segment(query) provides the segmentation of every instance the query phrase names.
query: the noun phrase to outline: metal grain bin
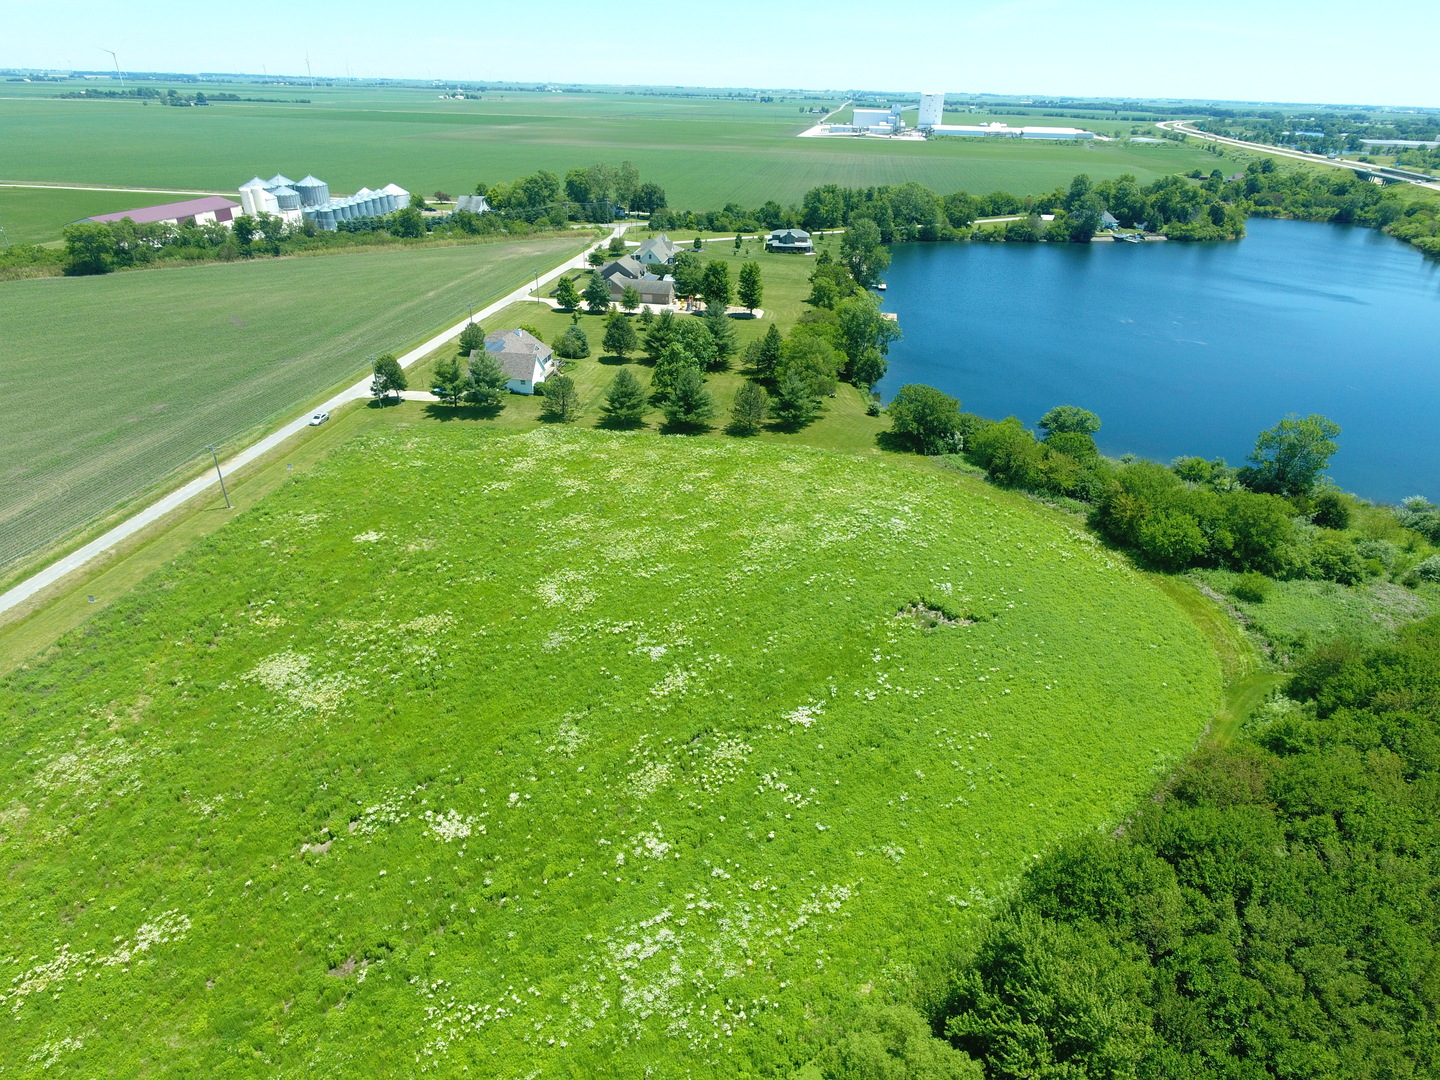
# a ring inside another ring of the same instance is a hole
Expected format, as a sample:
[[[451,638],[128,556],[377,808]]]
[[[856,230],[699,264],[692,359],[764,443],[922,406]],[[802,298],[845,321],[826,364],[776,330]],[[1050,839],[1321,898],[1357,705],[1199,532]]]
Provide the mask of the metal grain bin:
[[[321,207],[329,201],[328,185],[312,175],[307,175],[305,179],[292,186],[300,193],[304,207]]]
[[[277,199],[281,211],[301,209],[302,204],[300,193],[288,187],[271,188],[271,194]]]

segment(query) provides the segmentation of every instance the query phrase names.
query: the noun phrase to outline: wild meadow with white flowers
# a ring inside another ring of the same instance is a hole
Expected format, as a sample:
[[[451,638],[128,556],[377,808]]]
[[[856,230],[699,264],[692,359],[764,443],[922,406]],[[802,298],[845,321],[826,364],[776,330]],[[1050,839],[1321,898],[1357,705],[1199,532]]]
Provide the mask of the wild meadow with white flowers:
[[[1201,634],[1165,594],[1078,528],[1022,499],[926,462],[766,444],[545,428],[513,435],[429,424],[360,434],[0,683],[0,1075],[283,1077],[474,1075],[501,1078],[790,1076],[863,1004],[902,999],[956,952],[1026,866],[1069,835],[1114,828],[1195,743],[1220,703],[1221,670]]]

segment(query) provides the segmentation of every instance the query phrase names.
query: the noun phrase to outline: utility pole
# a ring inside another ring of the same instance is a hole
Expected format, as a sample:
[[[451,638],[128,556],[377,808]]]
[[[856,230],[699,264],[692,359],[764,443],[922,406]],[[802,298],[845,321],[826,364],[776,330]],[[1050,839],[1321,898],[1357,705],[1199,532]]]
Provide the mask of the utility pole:
[[[222,490],[225,500],[227,509],[233,508],[229,499],[223,475],[218,462],[217,447],[212,444],[207,444],[206,449],[210,450],[212,454],[212,458]]]

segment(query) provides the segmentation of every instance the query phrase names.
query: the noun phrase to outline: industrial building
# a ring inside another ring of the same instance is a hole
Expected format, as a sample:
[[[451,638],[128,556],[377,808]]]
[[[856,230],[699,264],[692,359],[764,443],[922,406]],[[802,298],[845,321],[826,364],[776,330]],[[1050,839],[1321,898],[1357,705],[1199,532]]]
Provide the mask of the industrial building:
[[[332,198],[325,182],[311,175],[298,182],[278,174],[267,181],[256,176],[239,188],[244,213],[254,215],[265,213],[276,215],[292,225],[309,218],[321,230],[334,231],[341,221],[382,216],[410,206],[410,193],[392,183],[379,190],[362,189],[354,195]]]
[[[1096,138],[1095,133],[1076,128],[1026,126],[1013,128],[1004,123],[995,122],[976,125],[936,125],[931,129],[935,134],[968,137],[1012,138],[1062,140],[1087,140]]]
[[[185,201],[92,216],[87,221],[106,223],[117,222],[127,218],[136,224],[160,223],[177,226],[188,223],[199,224],[230,224],[236,212],[241,209],[240,205],[229,199],[217,195]]]
[[[922,131],[936,128],[942,125],[943,121],[944,97],[944,92],[927,91],[921,93],[917,127]]]
[[[830,129],[832,133],[858,133],[887,135],[898,133],[904,126],[900,108],[898,106],[888,109],[854,108],[851,124],[845,125],[832,125]]]

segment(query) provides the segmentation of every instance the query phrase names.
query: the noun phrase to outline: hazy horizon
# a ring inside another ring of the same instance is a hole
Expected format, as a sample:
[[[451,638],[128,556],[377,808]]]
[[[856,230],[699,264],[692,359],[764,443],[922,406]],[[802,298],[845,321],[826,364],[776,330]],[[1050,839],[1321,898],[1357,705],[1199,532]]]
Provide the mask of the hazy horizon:
[[[1051,0],[996,0],[897,17],[878,15],[873,5],[843,0],[827,8],[823,27],[801,9],[749,0],[735,0],[719,20],[707,12],[678,6],[662,23],[613,23],[572,0],[551,0],[538,30],[529,9],[397,19],[393,7],[374,0],[312,0],[302,16],[215,12],[168,0],[122,7],[96,0],[58,0],[11,11],[0,47],[0,67],[94,71],[109,70],[114,49],[121,70],[177,74],[205,72],[307,78],[341,78],[785,89],[819,92],[878,85],[1012,96],[1108,97],[1276,104],[1381,105],[1440,108],[1440,83],[1426,67],[1367,59],[1351,10],[1331,1],[1281,0],[1263,7],[1219,0],[1195,10],[1157,10],[1136,0],[1099,0],[1083,7]],[[1409,1],[1387,8],[1382,26],[1418,43],[1440,36],[1440,6]]]

